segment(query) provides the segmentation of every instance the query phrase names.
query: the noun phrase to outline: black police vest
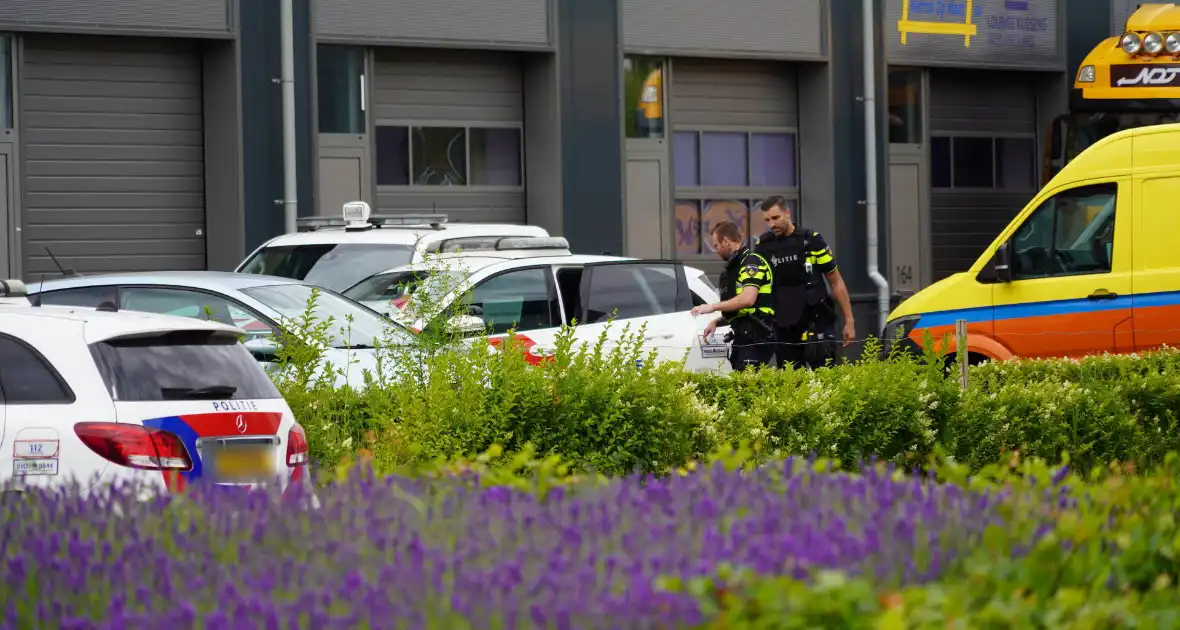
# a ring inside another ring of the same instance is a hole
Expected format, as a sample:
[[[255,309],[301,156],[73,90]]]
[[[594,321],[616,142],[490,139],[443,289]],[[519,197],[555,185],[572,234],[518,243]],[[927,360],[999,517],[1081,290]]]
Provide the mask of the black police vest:
[[[747,257],[755,254],[747,247],[743,247],[730,258],[719,277],[720,284],[719,289],[721,300],[725,301],[738,296],[737,282],[741,268],[745,265]],[[735,318],[749,314],[757,314],[773,309],[773,296],[760,291],[753,308],[745,309],[748,313],[736,310],[730,311],[724,311],[720,313],[731,323]]]
[[[781,327],[794,326],[802,321],[827,300],[827,287],[819,273],[813,269],[809,272],[806,264],[807,250],[810,240],[806,237],[812,232],[798,225],[791,235],[782,238],[769,231],[760,236],[756,251],[769,261],[772,266],[774,275],[774,299],[776,314],[776,324]]]

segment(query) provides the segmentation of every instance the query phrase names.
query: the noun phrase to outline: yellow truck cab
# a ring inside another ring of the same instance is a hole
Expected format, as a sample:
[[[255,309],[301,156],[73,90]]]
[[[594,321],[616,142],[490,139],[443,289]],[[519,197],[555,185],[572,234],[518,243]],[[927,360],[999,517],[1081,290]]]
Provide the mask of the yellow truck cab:
[[[1142,352],[1163,346],[1180,347],[1180,123],[1130,128],[1104,137],[1073,158],[1045,185],[978,258],[968,271],[943,279],[905,300],[890,314],[883,335],[886,346],[914,351],[924,346],[928,332],[938,351],[958,351],[954,328],[958,319],[967,321],[967,351],[972,361],[1043,357],[1075,357],[1089,354]]]

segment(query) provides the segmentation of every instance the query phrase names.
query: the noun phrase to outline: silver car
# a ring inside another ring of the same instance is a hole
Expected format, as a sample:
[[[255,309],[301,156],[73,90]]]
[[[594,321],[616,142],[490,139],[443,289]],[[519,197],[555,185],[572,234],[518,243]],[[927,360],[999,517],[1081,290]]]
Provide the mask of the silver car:
[[[275,332],[292,333],[291,320],[297,320],[304,315],[314,288],[320,290],[312,316],[315,322],[329,322],[324,360],[345,373],[337,376],[337,385],[346,383],[359,388],[363,383],[363,369],[376,369],[375,347],[381,344],[410,344],[412,333],[374,311],[334,292],[297,280],[273,276],[211,271],[165,271],[161,272],[72,276],[28,284],[29,301],[35,305],[60,305],[102,309],[142,311],[214,320],[234,325],[247,331],[246,345],[261,363],[273,361]]]

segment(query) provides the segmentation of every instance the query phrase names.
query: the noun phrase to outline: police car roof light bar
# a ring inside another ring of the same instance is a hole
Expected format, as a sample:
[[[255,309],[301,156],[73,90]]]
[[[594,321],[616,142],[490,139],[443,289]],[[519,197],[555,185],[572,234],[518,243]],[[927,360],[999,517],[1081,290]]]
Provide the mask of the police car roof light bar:
[[[316,230],[323,227],[343,227],[347,230],[365,230],[384,227],[425,227],[436,230],[448,221],[448,216],[440,214],[372,214],[370,206],[364,201],[355,201],[344,204],[341,217],[319,216],[301,217],[296,220],[297,230],[303,232]]]
[[[562,237],[516,237],[490,236],[472,236],[449,239],[432,244],[427,251],[439,253],[482,251],[553,250],[569,250],[569,242]]]

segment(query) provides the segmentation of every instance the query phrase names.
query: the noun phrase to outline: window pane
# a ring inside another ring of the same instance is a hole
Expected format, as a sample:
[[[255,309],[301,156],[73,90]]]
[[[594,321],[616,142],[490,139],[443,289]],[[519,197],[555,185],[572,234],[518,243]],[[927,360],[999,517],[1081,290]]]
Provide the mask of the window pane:
[[[626,57],[624,61],[625,101],[625,120],[626,138],[664,138],[664,124],[663,109],[664,97],[662,81],[662,60],[658,58]]]
[[[1035,152],[1034,143],[1031,138],[996,138],[997,178],[997,187],[1010,190],[1035,190],[1035,173],[1034,162]]]
[[[275,386],[244,345],[229,337],[210,337],[206,332],[195,335],[177,335],[170,338],[143,338],[103,342],[91,345],[91,351],[112,397],[119,401],[155,401],[178,400],[193,389],[228,386],[235,388],[231,394],[217,397],[224,399],[276,399],[282,397]]]
[[[1053,267],[1051,256],[1052,252],[1056,198],[1050,198],[1040,205],[1014,233],[1011,242],[1012,257],[1011,270],[1013,279],[1021,279],[1045,277],[1050,274]]]
[[[13,83],[11,73],[12,69],[11,38],[6,36],[0,36],[0,128],[13,128]]]
[[[746,186],[748,182],[748,171],[746,133],[714,132],[701,133],[701,178],[703,186]]]
[[[319,244],[276,246],[263,248],[242,266],[242,273],[270,275],[300,280],[335,291],[343,291],[373,274],[382,272],[411,262],[414,250],[410,244]]]
[[[675,221],[676,251],[679,256],[700,254],[702,250],[701,241],[701,227],[700,204],[694,200],[677,200],[675,204]]]
[[[694,187],[699,185],[698,168],[698,134],[694,132],[675,132],[674,137],[674,151],[675,187]]]
[[[96,286],[45,292],[36,297],[39,304],[47,305],[74,306],[90,308],[96,308],[105,302],[117,305],[117,284],[107,286]]]
[[[659,273],[660,267],[669,268],[673,266],[643,263],[601,265],[592,267],[585,324],[605,322],[613,316],[618,320],[643,317],[672,312],[676,309],[674,284],[669,297],[666,283],[649,284],[645,277],[645,272]]]
[[[795,138],[793,134],[781,133],[753,133],[750,137],[751,185],[758,187],[792,187],[796,186],[795,169]]]
[[[488,279],[474,288],[469,299],[473,309],[472,314],[480,317],[490,326],[492,334],[504,334],[515,326],[519,332],[542,329],[559,325],[551,320],[551,309],[546,275],[549,269],[536,268],[507,273]]]
[[[950,188],[952,184],[951,179],[951,140],[947,137],[931,137],[931,187],[936,188]]]
[[[712,245],[712,236],[711,232],[714,226],[723,221],[730,221],[736,224],[743,236],[743,241],[749,237],[749,213],[744,201],[728,200],[710,200],[704,202],[704,210],[702,214],[701,230],[702,254],[715,254]]]
[[[360,134],[365,133],[365,116],[362,106],[361,84],[364,65],[363,49],[343,46],[318,45],[316,54],[319,128],[319,133],[339,133]]]
[[[376,127],[377,185],[404,186],[409,184],[409,142],[408,127],[386,127]]]
[[[514,128],[471,128],[471,184],[489,186],[522,186],[521,169],[521,130]]]
[[[1059,274],[1105,273],[1111,271],[1117,185],[1110,184],[1076,189],[1059,194],[1056,198],[1057,215],[1054,244],[1054,260],[1059,266]]]
[[[206,293],[179,289],[161,288],[132,287],[122,289],[121,294],[122,300],[121,309],[165,314],[214,321],[243,328],[257,336],[271,333],[271,329],[265,322],[242,307],[220,297]]]
[[[31,349],[23,343],[9,337],[0,337],[0,387],[5,404],[70,404],[74,398],[59,379],[55,370]]]
[[[888,99],[889,117],[889,142],[894,143],[903,143],[918,144],[922,142],[921,115],[921,70],[890,70]]]
[[[994,167],[992,138],[966,137],[955,137],[952,142],[953,160],[953,187],[958,188],[978,187],[983,188],[990,188],[994,186],[993,173]]]
[[[467,184],[467,162],[466,129],[457,127],[414,127],[413,131],[412,150],[413,184],[420,186],[461,186]]]

